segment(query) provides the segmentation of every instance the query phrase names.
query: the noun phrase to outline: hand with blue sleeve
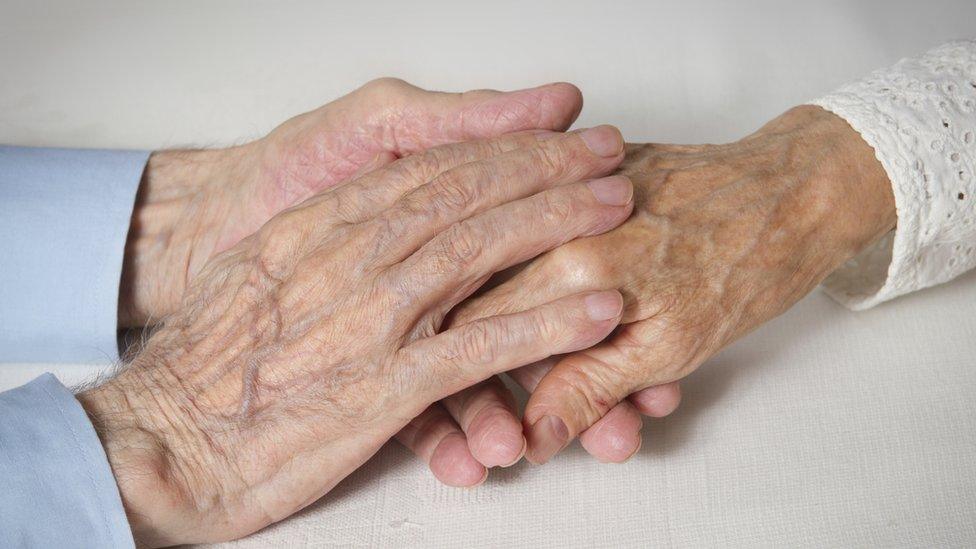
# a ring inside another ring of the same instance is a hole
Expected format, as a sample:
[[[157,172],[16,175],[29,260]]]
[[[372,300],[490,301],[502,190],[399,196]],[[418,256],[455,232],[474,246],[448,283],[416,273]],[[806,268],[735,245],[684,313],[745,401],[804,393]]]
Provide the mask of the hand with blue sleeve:
[[[387,78],[372,81],[361,88],[318,109],[290,119],[263,138],[239,146],[222,149],[161,151],[151,154],[137,199],[125,255],[119,309],[121,327],[142,326],[156,321],[174,311],[188,282],[210,259],[256,231],[275,214],[358,173],[363,173],[434,146],[526,130],[565,130],[577,117],[583,103],[578,90],[569,84],[554,84],[513,92],[482,90],[460,93],[428,92],[399,80]]]
[[[0,321],[0,361],[103,362],[115,360],[115,329],[153,324],[175,315],[187,289],[209,261],[239,244],[279,213],[329,189],[408,156],[416,157],[383,179],[373,177],[374,186],[358,185],[356,199],[368,203],[411,181],[426,181],[460,160],[443,153],[418,154],[432,147],[526,130],[565,130],[581,110],[581,98],[577,89],[564,83],[508,93],[485,90],[462,93],[429,92],[394,79],[381,79],[320,108],[287,121],[263,138],[228,149],[145,152],[39,149],[0,147]],[[115,482],[120,464],[114,460],[111,467],[84,410],[65,387],[50,375],[0,395],[0,477],[5,483],[0,495],[0,545],[123,546],[132,542]],[[295,242],[318,224],[308,216],[305,224],[288,233]],[[512,148],[532,137],[529,133],[491,146]],[[335,215],[345,216],[351,204],[348,200],[334,205]],[[103,436],[112,431],[96,419]],[[57,529],[42,517],[56,518]]]
[[[234,539],[291,515],[321,497],[435,401],[494,375],[544,358],[589,347],[607,336],[619,322],[623,301],[618,291],[571,292],[519,314],[491,316],[454,328],[442,329],[447,313],[496,273],[578,237],[604,233],[628,219],[633,207],[633,186],[625,176],[606,177],[624,158],[624,141],[615,128],[604,126],[567,134],[520,132],[492,139],[436,147],[355,178],[275,215],[254,233],[212,258],[189,282],[181,303],[117,377],[78,396],[101,437],[137,542],[154,546]]]

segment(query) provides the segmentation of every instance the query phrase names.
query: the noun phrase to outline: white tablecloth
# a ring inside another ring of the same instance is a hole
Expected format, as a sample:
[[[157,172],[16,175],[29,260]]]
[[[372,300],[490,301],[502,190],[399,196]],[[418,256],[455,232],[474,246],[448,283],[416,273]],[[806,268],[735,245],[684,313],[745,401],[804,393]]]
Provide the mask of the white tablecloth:
[[[716,2],[694,3],[612,2],[356,3],[205,3],[17,3],[0,7],[0,143],[138,148],[225,143],[261,134],[286,117],[329,100],[376,76],[395,75],[433,88],[518,87],[554,80],[577,82],[588,99],[580,124],[615,123],[634,141],[722,141],[741,135],[788,107],[880,66],[952,38],[976,36],[976,2],[937,2]],[[647,422],[642,451],[625,465],[600,465],[575,445],[542,468],[525,464],[495,472],[480,489],[462,490],[439,486],[423,465],[392,444],[320,502],[297,516],[237,543],[241,546],[794,546],[976,546],[976,273],[949,284],[855,315],[818,293],[713,359],[685,383],[685,403],[670,419]],[[0,364],[0,388],[12,387],[48,369],[70,383],[93,374],[93,366]]]

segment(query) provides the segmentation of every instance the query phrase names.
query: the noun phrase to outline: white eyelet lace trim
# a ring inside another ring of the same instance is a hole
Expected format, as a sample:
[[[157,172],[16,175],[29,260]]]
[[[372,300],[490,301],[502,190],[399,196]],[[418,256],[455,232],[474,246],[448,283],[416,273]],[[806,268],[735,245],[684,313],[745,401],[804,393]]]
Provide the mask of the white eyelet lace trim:
[[[910,292],[947,281],[976,266],[976,95],[976,39],[945,44],[919,57],[904,59],[887,69],[876,71],[863,80],[846,85],[812,103],[841,116],[873,147],[893,186],[898,218],[896,230],[837,270],[823,284],[831,296],[852,309],[861,310]]]

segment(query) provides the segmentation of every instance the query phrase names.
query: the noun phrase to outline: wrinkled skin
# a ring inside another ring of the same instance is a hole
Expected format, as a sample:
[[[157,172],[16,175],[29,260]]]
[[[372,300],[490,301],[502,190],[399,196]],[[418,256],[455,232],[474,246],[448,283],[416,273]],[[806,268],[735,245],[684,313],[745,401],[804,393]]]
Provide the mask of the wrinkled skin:
[[[633,186],[625,176],[602,177],[616,168],[625,156],[619,131],[605,126],[570,134],[515,134],[491,140],[444,146],[373,171],[274,216],[254,234],[214,257],[190,282],[181,306],[150,337],[128,368],[107,383],[78,395],[101,437],[138,544],[166,545],[238,538],[288,516],[325,494],[434,401],[496,374],[544,358],[589,347],[606,337],[619,322],[624,300],[616,290],[569,293],[518,314],[494,316],[442,331],[444,316],[495,273],[574,239],[605,232],[625,221],[633,209]]]
[[[139,193],[126,250],[119,309],[120,326],[141,326],[158,322],[176,310],[187,285],[210,259],[260,228],[271,216],[313,195],[359,175],[441,144],[497,136],[523,130],[566,130],[582,109],[582,97],[574,86],[562,83],[513,92],[482,90],[460,93],[429,92],[395,79],[380,79],[320,108],[288,120],[262,139],[227,149],[164,151],[152,154]],[[525,445],[518,419],[511,412],[510,394],[482,392],[481,407],[465,406],[466,415],[453,417],[438,407],[439,420],[414,422],[398,437],[428,463],[437,478],[450,485],[469,486],[484,480],[486,467],[514,461]],[[494,440],[490,446],[470,444],[481,460],[475,459],[458,421],[463,421],[468,433],[485,438],[476,428],[503,422],[502,441]],[[384,190],[378,180],[376,189],[363,188],[363,201]],[[500,442],[501,452],[490,453]],[[491,411],[504,410],[505,417]]]
[[[775,119],[753,135],[726,145],[630,145],[620,172],[629,176],[636,186],[635,214],[626,224],[606,234],[574,241],[506,274],[500,285],[458,307],[453,325],[460,325],[482,316],[524,310],[564,292],[619,288],[626,303],[621,327],[604,342],[592,348],[512,372],[513,377],[532,392],[523,419],[530,462],[543,463],[579,434],[590,453],[617,462],[634,453],[640,444],[638,411],[652,409],[664,389],[691,372],[726,345],[786,310],[820,283],[830,272],[895,226],[895,210],[889,183],[871,148],[841,119],[817,107],[798,107]],[[463,408],[498,392],[497,382],[476,386],[445,400],[445,408]],[[479,428],[499,440],[510,434],[512,409],[497,409],[494,420]],[[416,421],[438,422],[423,416]]]
[[[187,283],[216,254],[226,250],[261,227],[273,215],[349,178],[434,146],[526,130],[564,130],[572,124],[583,105],[579,90],[568,84],[553,84],[532,89],[505,93],[487,90],[458,93],[429,92],[395,79],[380,79],[320,108],[288,120],[266,136],[240,146],[225,149],[163,151],[152,154],[140,190],[127,245],[120,305],[120,326],[142,326],[172,313],[180,302]]]

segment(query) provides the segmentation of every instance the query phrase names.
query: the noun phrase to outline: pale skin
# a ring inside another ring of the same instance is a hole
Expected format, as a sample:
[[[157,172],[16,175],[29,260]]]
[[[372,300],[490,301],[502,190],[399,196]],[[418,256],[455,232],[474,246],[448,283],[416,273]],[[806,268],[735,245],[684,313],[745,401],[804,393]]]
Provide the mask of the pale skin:
[[[151,336],[126,369],[105,384],[77,395],[101,437],[137,542],[153,546],[235,539],[289,516],[324,495],[433,402],[504,371],[552,356],[589,347],[606,337],[619,321],[624,301],[616,290],[567,294],[544,305],[517,314],[488,317],[445,331],[444,316],[493,274],[577,238],[602,233],[622,223],[633,210],[633,186],[625,176],[606,177],[624,158],[624,143],[617,129],[604,126],[569,134],[525,133],[438,147],[355,178],[272,217],[257,232],[213,257],[188,283],[181,304]]]
[[[528,442],[526,457],[535,464],[545,462],[579,435],[587,450],[606,461],[623,461],[640,447],[640,412],[659,416],[662,395],[721,348],[791,307],[841,264],[894,227],[896,216],[890,184],[872,149],[842,119],[817,107],[795,107],[750,136],[724,146],[630,145],[620,172],[629,176],[636,186],[635,214],[623,226],[603,235],[577,240],[528,263],[485,294],[467,301],[455,313],[455,326],[489,314],[518,311],[562,292],[615,288],[623,293],[626,303],[621,327],[598,346],[511,372],[512,376],[532,393],[524,413],[522,429],[510,430],[515,413],[511,408],[496,408],[493,432],[500,438],[524,431]],[[463,409],[500,392],[498,383],[485,383],[446,399],[445,407]],[[672,410],[672,397],[663,410]]]
[[[523,130],[543,131],[568,129],[583,106],[579,90],[566,83],[507,93],[485,90],[462,93],[429,92],[394,79],[379,79],[317,110],[292,118],[261,139],[231,149],[163,151],[152,154],[140,190],[126,251],[120,302],[120,325],[136,327],[155,323],[176,311],[188,283],[213,257],[257,230],[274,214],[348,179],[441,144],[490,137]],[[478,406],[451,407],[451,414],[439,406],[408,426],[397,437],[423,458],[438,479],[453,486],[470,486],[485,480],[487,467],[515,463],[526,446],[519,421],[511,411],[510,395],[497,391],[480,391]],[[584,437],[598,450],[616,445],[618,429],[612,417],[604,422],[612,427],[599,436]],[[675,385],[647,391],[666,407],[677,406]],[[364,199],[382,189],[364,189]],[[439,412],[439,421],[428,421]]]
[[[237,538],[289,515],[323,495],[393,435],[418,454],[444,483],[466,487],[484,481],[488,467],[510,465],[523,456],[544,463],[578,435],[589,453],[604,461],[623,461],[640,447],[640,414],[666,416],[681,400],[676,383],[718,350],[791,306],[845,260],[895,226],[890,185],[870,148],[840,119],[816,107],[795,108],[739,142],[715,146],[628,145],[611,128],[561,135],[579,112],[579,93],[566,84],[507,94],[437,95],[387,80],[283,125],[260,141],[223,151],[159,153],[150,161],[126,254],[119,322],[135,326],[166,319],[123,373],[103,386],[78,395],[100,432],[139,543],[155,545]],[[532,393],[522,420],[494,374],[506,372]],[[470,297],[493,274],[485,291]]]

